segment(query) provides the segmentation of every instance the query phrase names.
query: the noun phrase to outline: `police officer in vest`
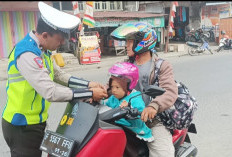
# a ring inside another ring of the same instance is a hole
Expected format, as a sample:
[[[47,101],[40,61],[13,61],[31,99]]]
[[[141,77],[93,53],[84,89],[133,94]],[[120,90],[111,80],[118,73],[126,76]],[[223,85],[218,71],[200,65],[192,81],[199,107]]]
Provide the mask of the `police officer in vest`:
[[[92,82],[74,77],[61,71],[54,61],[51,60],[51,53],[49,50],[53,51],[55,50],[64,43],[65,37],[69,37],[70,32],[76,28],[80,21],[77,17],[60,11],[40,1],[38,5],[41,15],[36,30],[29,33],[14,47],[9,57],[8,72],[8,78],[6,88],[8,97],[2,116],[2,127],[4,138],[10,149],[12,157],[40,157],[42,153],[39,148],[43,138],[46,125],[46,121],[48,117],[48,110],[51,102],[59,102],[69,101],[73,99],[86,98],[92,98],[97,101],[107,96],[107,92],[102,85],[96,82]],[[56,85],[56,82],[65,86]]]

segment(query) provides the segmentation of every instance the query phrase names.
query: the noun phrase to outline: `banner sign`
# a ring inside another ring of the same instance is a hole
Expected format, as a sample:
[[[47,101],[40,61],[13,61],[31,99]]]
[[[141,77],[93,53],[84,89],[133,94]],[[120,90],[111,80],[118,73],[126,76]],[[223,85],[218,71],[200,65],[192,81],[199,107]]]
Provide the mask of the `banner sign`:
[[[164,27],[164,17],[159,17],[153,18],[155,17],[150,17],[150,18],[134,19],[126,19],[124,20],[120,18],[112,18],[100,19],[96,19],[95,23],[95,27],[118,27],[120,25],[130,22],[139,22],[137,21],[147,22],[155,27]]]
[[[100,62],[101,52],[99,45],[97,36],[82,36],[79,38],[80,44],[81,42],[80,55],[80,60],[81,64],[87,64],[98,63]]]

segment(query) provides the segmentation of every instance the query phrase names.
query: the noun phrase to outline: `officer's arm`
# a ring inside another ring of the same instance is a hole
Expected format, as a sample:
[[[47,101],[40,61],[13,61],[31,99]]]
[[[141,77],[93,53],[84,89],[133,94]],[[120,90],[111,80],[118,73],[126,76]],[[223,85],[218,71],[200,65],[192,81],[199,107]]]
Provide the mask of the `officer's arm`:
[[[41,67],[40,63],[36,62],[36,57],[38,60],[38,56],[30,52],[26,52],[19,56],[17,60],[17,67],[22,76],[26,79],[33,88],[44,98],[49,101],[69,101],[73,99],[73,98],[92,97],[92,91],[85,89],[75,91],[67,87],[59,85],[52,81],[49,76],[49,71],[42,65]],[[80,94],[75,94],[75,92]]]

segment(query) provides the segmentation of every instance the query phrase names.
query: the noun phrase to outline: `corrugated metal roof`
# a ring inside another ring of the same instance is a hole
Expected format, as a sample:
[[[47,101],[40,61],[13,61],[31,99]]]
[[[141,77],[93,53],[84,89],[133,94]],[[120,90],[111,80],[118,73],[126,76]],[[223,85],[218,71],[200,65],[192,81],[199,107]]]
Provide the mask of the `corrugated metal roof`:
[[[96,11],[93,13],[93,17],[97,19],[98,18],[112,18],[110,17],[119,18],[129,18],[127,17],[134,18],[142,18],[157,17],[161,17],[169,15],[167,14],[157,14],[142,12],[136,12],[120,11]],[[73,11],[63,11],[70,14],[73,14]],[[83,13],[80,14],[82,14],[81,16],[83,17]]]
[[[0,11],[39,11],[38,6],[38,1],[0,1]],[[45,1],[43,2],[49,5],[52,6],[52,2],[50,1]]]
[[[118,11],[105,11],[100,12],[94,12],[94,18],[102,18],[111,17],[124,18],[128,17],[135,18],[141,18],[156,17],[161,17],[166,15],[168,14],[155,14],[151,13],[139,12],[134,12]]]
[[[220,5],[229,4],[229,2],[212,2],[210,3],[206,3],[206,6],[216,5]]]

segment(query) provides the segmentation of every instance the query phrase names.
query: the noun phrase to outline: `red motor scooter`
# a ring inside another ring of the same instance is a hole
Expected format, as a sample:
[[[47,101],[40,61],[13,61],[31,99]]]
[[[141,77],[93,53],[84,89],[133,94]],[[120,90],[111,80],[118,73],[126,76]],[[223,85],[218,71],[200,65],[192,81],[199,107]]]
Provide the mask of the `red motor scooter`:
[[[45,135],[41,144],[40,149],[46,152],[51,156],[70,157],[133,157],[149,157],[149,152],[145,141],[138,139],[132,131],[125,127],[115,123],[115,121],[122,118],[131,119],[136,119],[140,114],[137,109],[135,109],[128,107],[122,109],[120,108],[111,109],[101,114],[99,114],[98,108],[79,100],[69,102],[67,106],[56,132],[46,130]],[[180,130],[173,130],[173,142],[176,151],[175,154],[179,157],[196,156],[197,152],[197,148],[190,143],[190,140],[187,132],[191,131],[196,133],[195,125],[191,125],[188,129]],[[151,96],[157,96],[162,94],[166,91],[154,85],[151,85],[146,88],[144,93]]]

